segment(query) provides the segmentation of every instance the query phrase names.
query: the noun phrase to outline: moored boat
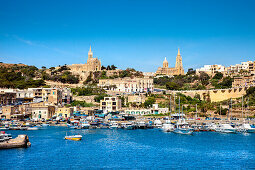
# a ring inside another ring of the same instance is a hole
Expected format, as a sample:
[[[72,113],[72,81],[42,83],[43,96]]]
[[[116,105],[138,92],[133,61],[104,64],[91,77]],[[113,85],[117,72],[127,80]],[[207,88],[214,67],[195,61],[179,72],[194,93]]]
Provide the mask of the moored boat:
[[[65,136],[66,141],[67,140],[71,140],[78,141],[82,139],[82,136],[80,135],[73,135],[71,136]]]

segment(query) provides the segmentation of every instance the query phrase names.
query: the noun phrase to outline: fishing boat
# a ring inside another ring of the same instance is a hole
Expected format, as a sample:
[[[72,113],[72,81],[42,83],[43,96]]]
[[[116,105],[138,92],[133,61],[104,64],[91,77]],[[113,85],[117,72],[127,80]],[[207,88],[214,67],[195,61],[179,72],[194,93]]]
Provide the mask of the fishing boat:
[[[82,139],[82,136],[80,135],[74,135],[70,136],[65,136],[65,140],[71,140],[78,141]]]

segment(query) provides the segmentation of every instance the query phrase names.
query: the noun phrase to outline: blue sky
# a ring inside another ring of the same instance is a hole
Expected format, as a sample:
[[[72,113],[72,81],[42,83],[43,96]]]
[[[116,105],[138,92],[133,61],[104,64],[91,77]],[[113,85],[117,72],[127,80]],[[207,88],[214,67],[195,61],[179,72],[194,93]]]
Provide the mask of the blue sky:
[[[197,68],[207,64],[221,64],[226,66],[250,60],[255,60],[255,0],[174,0],[92,0],[88,1],[84,0],[12,0],[0,0],[0,61],[10,63],[22,63],[39,67],[44,66],[48,67],[66,64],[81,63],[85,63],[87,59],[87,53],[91,44],[94,55],[101,59],[103,65],[115,64],[119,68],[123,69],[130,67],[143,71],[156,71],[166,57],[171,67],[174,67],[178,47],[180,48],[185,72],[189,68]]]

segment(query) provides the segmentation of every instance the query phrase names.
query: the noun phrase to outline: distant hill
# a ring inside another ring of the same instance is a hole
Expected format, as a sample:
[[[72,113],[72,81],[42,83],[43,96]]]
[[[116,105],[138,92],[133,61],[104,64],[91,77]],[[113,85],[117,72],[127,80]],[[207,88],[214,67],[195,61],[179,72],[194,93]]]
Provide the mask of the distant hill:
[[[28,66],[26,65],[21,63],[17,64],[8,63],[4,63],[0,62],[0,67],[4,67],[9,68],[16,66],[20,66],[18,67],[24,66]]]

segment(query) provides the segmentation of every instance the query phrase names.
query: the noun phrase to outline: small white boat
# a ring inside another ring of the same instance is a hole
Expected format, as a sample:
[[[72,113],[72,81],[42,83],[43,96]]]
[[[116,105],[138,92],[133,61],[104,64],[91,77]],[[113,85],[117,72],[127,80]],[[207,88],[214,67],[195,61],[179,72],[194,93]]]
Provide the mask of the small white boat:
[[[5,132],[1,132],[0,135],[0,142],[6,141],[10,139],[12,139],[12,138],[11,134],[6,134]]]
[[[84,129],[89,129],[91,125],[87,122],[84,122],[81,124],[81,128]]]
[[[40,129],[36,126],[32,126],[34,127],[28,127],[27,130],[38,130]]]
[[[165,121],[167,122],[162,125],[162,130],[165,132],[173,132],[174,130],[174,125],[170,123],[172,122],[169,121]]]
[[[114,122],[113,121],[110,125],[110,129],[118,129],[119,127],[118,123]]]
[[[155,120],[154,123],[154,127],[157,128],[161,128],[162,126],[162,122],[159,120]]]
[[[179,134],[191,135],[193,133],[192,129],[186,128],[175,128],[173,132]]]

